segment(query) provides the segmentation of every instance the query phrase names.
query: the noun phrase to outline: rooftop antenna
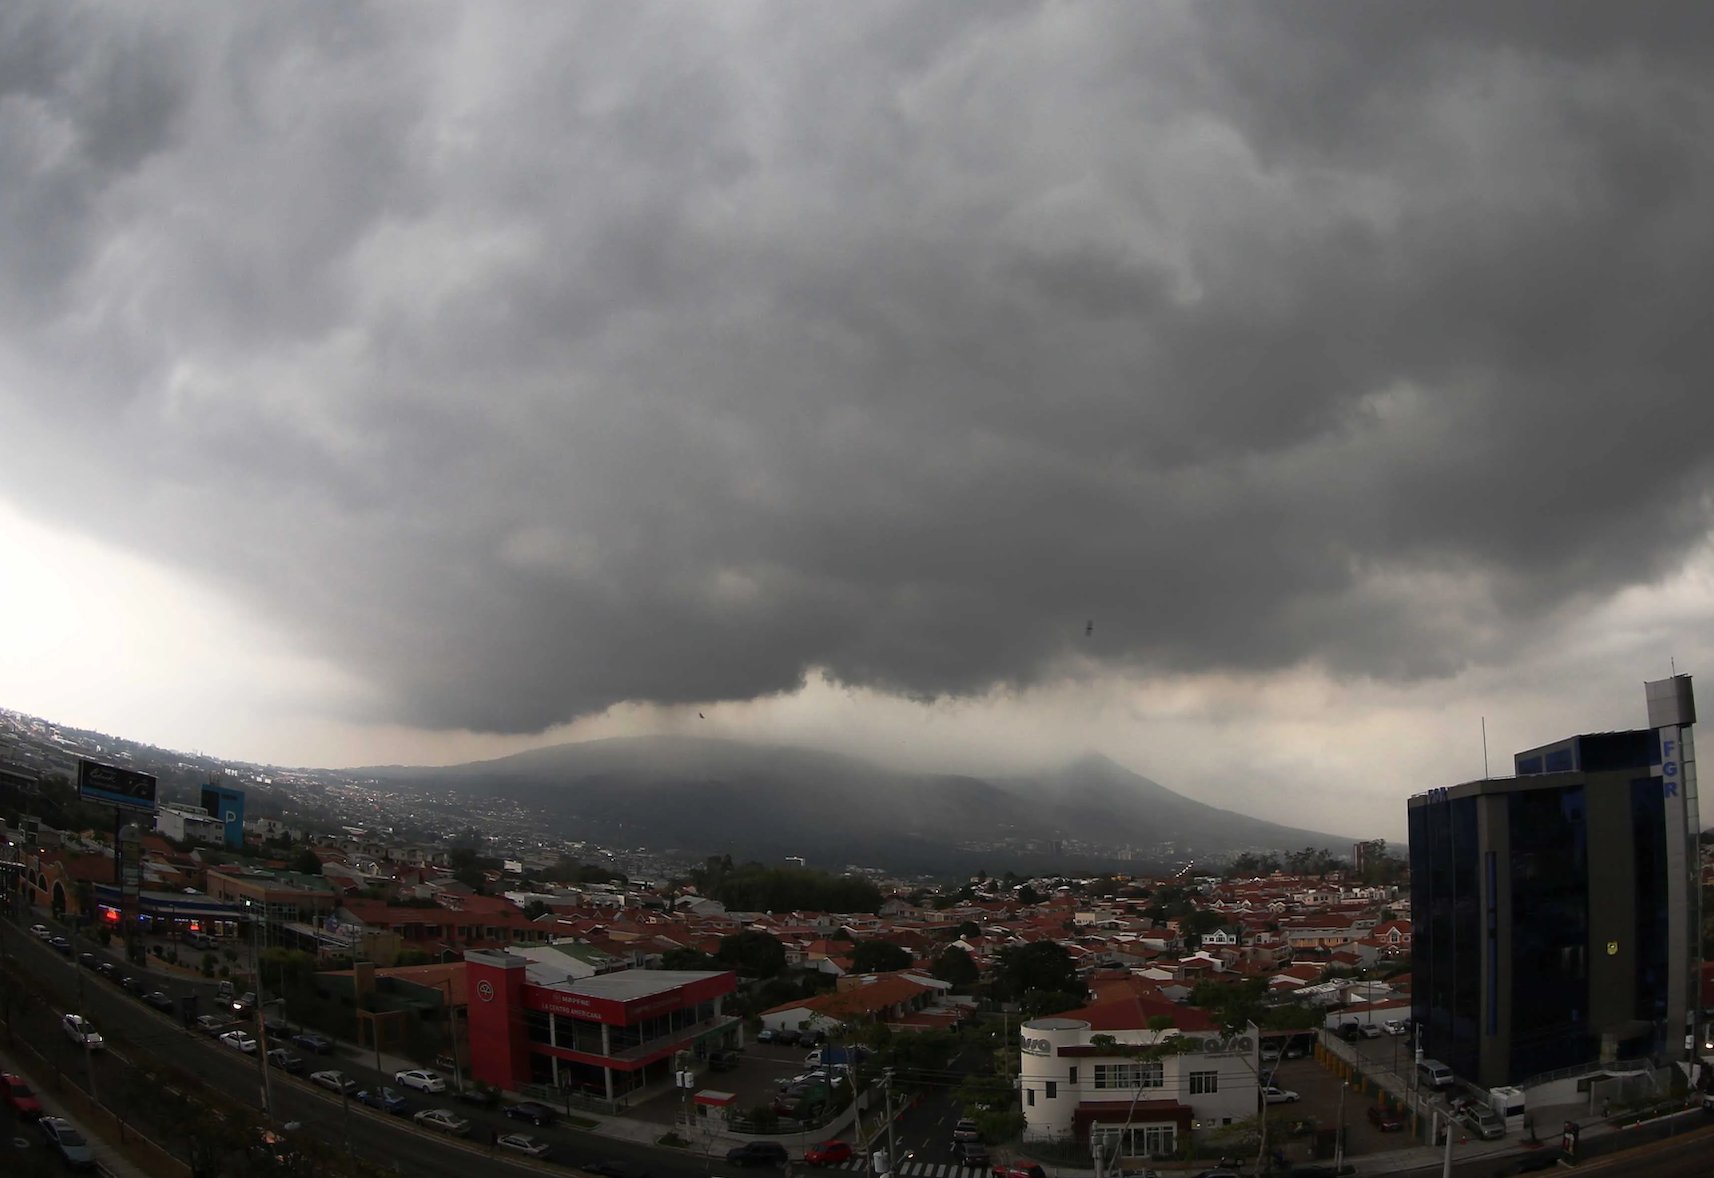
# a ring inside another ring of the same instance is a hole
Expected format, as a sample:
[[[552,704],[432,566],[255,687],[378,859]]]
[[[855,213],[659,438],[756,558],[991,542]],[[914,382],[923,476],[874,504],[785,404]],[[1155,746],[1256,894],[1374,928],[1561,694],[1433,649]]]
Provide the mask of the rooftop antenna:
[[[1482,744],[1484,767],[1484,779],[1489,778],[1489,764],[1487,743],[1486,738],[1485,715],[1481,717]]]

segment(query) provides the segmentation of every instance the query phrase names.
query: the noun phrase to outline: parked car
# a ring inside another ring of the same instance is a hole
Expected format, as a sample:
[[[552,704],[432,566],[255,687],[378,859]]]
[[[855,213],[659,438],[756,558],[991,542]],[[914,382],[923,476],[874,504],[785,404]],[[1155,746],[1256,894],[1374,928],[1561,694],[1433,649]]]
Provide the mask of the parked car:
[[[1505,1124],[1498,1114],[1489,1106],[1474,1103],[1470,1103],[1461,1110],[1458,1115],[1471,1131],[1484,1140],[1494,1140],[1505,1136]]]
[[[459,1116],[450,1109],[440,1108],[424,1109],[414,1115],[413,1119],[418,1125],[460,1137],[467,1136],[470,1130],[471,1122]]]
[[[350,1077],[341,1071],[335,1070],[316,1071],[309,1076],[311,1082],[335,1092],[344,1094],[354,1091],[357,1087],[356,1082]]]
[[[393,1077],[395,1082],[405,1087],[428,1093],[440,1093],[445,1091],[447,1086],[445,1079],[432,1070],[422,1069],[410,1069],[396,1072]]]
[[[1299,1100],[1299,1095],[1294,1091],[1284,1089],[1271,1085],[1266,1085],[1261,1089],[1262,1097],[1265,1103],[1270,1104],[1287,1103]]]
[[[119,977],[117,983],[121,988],[134,995],[140,996],[146,991],[147,987],[144,980],[133,975],[126,974]]]
[[[79,1131],[66,1119],[54,1117],[42,1117],[37,1123],[49,1146],[60,1155],[65,1164],[72,1169],[92,1169],[95,1165],[95,1155]]]
[[[1283,1056],[1283,1046],[1279,1040],[1271,1040],[1263,1043],[1260,1048],[1259,1058],[1261,1062],[1267,1063],[1278,1062]]]
[[[1372,1022],[1365,1022],[1360,1025],[1360,1035],[1365,1038],[1380,1038],[1384,1034],[1382,1027]]]
[[[312,1032],[304,1032],[291,1037],[291,1043],[302,1050],[315,1054],[331,1054],[334,1046],[333,1041],[323,1035]]]
[[[232,1030],[219,1035],[219,1042],[231,1048],[247,1054],[254,1054],[258,1048],[258,1042],[255,1037],[242,1030]]]
[[[753,1165],[785,1165],[788,1159],[785,1146],[777,1141],[748,1141],[728,1151],[726,1157],[727,1164],[744,1166]]]
[[[234,999],[231,1004],[234,1015],[240,1018],[247,1018],[254,1010],[256,1002],[256,994],[252,991],[248,991]]]
[[[1402,1036],[1408,1034],[1408,1029],[1403,1020],[1390,1019],[1383,1022],[1382,1029],[1387,1035]]]
[[[708,1058],[708,1065],[711,1071],[719,1072],[732,1070],[738,1067],[740,1060],[739,1052],[730,1050],[713,1051]]]
[[[544,1158],[549,1152],[550,1147],[547,1143],[528,1135],[515,1133],[498,1136],[496,1143],[499,1148],[523,1154],[538,1159]]]
[[[267,1053],[267,1062],[269,1066],[275,1067],[290,1074],[298,1074],[302,1072],[305,1066],[303,1058],[294,1054],[285,1048],[272,1048]]]
[[[1362,1024],[1356,1020],[1348,1020],[1341,1023],[1336,1033],[1345,1041],[1354,1041],[1360,1037]]]
[[[956,1122],[952,1131],[952,1141],[957,1142],[980,1140],[980,1132],[975,1121],[968,1118],[962,1118]]]
[[[500,1103],[497,1089],[484,1085],[470,1084],[456,1093],[456,1099],[465,1104],[483,1108],[494,1108]]]
[[[850,1160],[853,1155],[852,1146],[847,1142],[836,1138],[818,1143],[805,1151],[803,1160],[806,1164],[820,1166],[840,1164]]]
[[[30,1121],[40,1118],[44,1113],[38,1098],[25,1080],[19,1076],[0,1072],[0,1098],[21,1120]]]
[[[100,963],[96,955],[91,952],[80,952],[77,958],[80,967],[95,971]]]
[[[953,1143],[954,1164],[968,1167],[985,1169],[991,1166],[992,1160],[988,1148],[979,1141],[967,1140]]]
[[[51,948],[65,956],[69,957],[72,951],[72,946],[69,940],[62,936],[54,935],[49,938],[48,943]]]
[[[29,928],[31,933],[44,942],[50,940],[54,935],[51,929],[47,926],[40,923],[36,923]]]
[[[507,1106],[504,1110],[504,1115],[512,1119],[526,1120],[539,1127],[552,1124],[556,1118],[555,1109],[536,1101],[526,1101]]]
[[[117,981],[120,975],[119,965],[111,961],[101,961],[95,966],[97,973],[111,981]]]
[[[757,1034],[757,1042],[785,1045],[794,1045],[799,1042],[800,1036],[798,1031],[785,1028],[765,1028]]]
[[[1370,1123],[1377,1129],[1384,1132],[1402,1131],[1406,1125],[1405,1118],[1399,1113],[1384,1105],[1370,1105],[1367,1111],[1367,1116]]]
[[[358,1102],[388,1113],[399,1115],[407,1111],[408,1103],[402,1095],[391,1087],[378,1087],[359,1091],[354,1097]]]
[[[102,1049],[105,1045],[103,1037],[90,1022],[81,1015],[69,1013],[62,1017],[62,1026],[68,1037],[78,1046],[93,1049]]]
[[[177,1008],[176,1000],[164,992],[157,990],[144,995],[141,1000],[146,1004],[159,1010],[170,1013]]]
[[[214,1015],[202,1015],[195,1020],[195,1024],[200,1031],[213,1037],[222,1034],[225,1028],[230,1025],[230,1020]]]

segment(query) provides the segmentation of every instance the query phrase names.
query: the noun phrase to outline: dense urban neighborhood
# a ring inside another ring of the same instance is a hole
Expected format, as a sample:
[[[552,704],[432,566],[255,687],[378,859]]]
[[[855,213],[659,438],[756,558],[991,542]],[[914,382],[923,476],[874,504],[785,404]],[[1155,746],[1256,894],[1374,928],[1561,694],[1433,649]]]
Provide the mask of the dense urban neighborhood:
[[[42,724],[20,722],[0,788],[11,921],[32,934],[4,962],[8,1014],[43,996],[82,1061],[47,1061],[90,1082],[119,1059],[143,1071],[167,1027],[208,1042],[220,1068],[244,1061],[264,1077],[259,1108],[233,1109],[229,1082],[203,1106],[276,1133],[278,1101],[328,1093],[429,1133],[466,1138],[496,1115],[491,1145],[625,1177],[625,1159],[594,1156],[587,1142],[612,1133],[691,1160],[822,1165],[941,1178],[978,1166],[1001,1178],[1045,1173],[1228,1172],[1316,1173],[1401,1164],[1440,1145],[1551,1141],[1560,1111],[1516,1088],[1477,1089],[1423,1055],[1413,983],[1412,889],[1406,862],[1379,839],[1348,848],[1248,853],[1159,875],[985,873],[934,882],[712,856],[675,872],[634,878],[599,848],[562,844],[521,854],[507,837],[473,821],[446,839],[252,813],[241,777],[216,771],[168,801],[144,772],[92,760],[113,752]],[[1660,1100],[1617,1071],[1597,1085],[1614,1129]],[[309,1173],[340,1158],[281,1135],[268,1156]],[[521,1117],[543,1131],[503,1147],[498,1128]],[[148,780],[149,806],[130,805],[126,793]],[[363,1160],[345,1125],[346,1164]],[[77,786],[53,759],[73,756]],[[175,1073],[187,1101],[198,1083]]]

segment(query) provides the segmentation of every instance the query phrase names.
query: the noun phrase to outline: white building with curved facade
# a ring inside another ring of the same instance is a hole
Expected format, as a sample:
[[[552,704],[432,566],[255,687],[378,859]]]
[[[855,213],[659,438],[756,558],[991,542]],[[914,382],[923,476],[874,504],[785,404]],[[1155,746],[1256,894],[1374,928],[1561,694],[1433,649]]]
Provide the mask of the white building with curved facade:
[[[1026,1141],[1075,1140],[1097,1145],[1109,1163],[1118,1158],[1148,1159],[1173,1154],[1189,1135],[1256,1117],[1260,1111],[1259,1034],[1253,1023],[1241,1034],[1227,1037],[1199,1010],[1128,996],[1057,1016],[1032,1020],[1021,1027],[1020,1087]]]

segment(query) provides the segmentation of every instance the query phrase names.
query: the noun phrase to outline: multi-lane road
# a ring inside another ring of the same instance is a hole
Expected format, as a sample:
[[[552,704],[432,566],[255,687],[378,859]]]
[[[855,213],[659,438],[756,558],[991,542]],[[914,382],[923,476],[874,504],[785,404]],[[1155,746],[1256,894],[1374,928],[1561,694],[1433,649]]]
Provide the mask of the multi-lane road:
[[[96,950],[80,942],[70,958],[59,955],[19,925],[0,922],[0,951],[8,954],[53,997],[13,1016],[12,1033],[86,1090],[93,1084],[98,1098],[121,1117],[183,1158],[189,1145],[183,1130],[171,1123],[168,1100],[147,1077],[151,1059],[167,1063],[212,1089],[261,1112],[262,1088],[257,1060],[183,1026],[179,1016],[160,1013],[101,976],[76,964],[76,952]],[[275,1069],[270,1075],[275,1124],[297,1123],[296,1133],[402,1173],[440,1178],[467,1178],[477,1157],[484,1173],[541,1174],[542,1167],[488,1146],[490,1135],[523,1132],[550,1143],[549,1162],[577,1166],[618,1160],[653,1178],[696,1178],[709,1173],[705,1159],[558,1126],[538,1128],[491,1111],[463,1106],[444,1096],[409,1093],[411,1110],[445,1106],[473,1123],[469,1138],[458,1140],[420,1130],[407,1118],[379,1113]],[[307,1057],[305,1071],[334,1067],[351,1075],[361,1089],[393,1081],[344,1050],[336,1056]],[[110,1049],[88,1053],[74,1044],[59,1025],[62,1013],[80,1010],[113,1042]],[[180,983],[159,987],[176,995],[187,988]]]

